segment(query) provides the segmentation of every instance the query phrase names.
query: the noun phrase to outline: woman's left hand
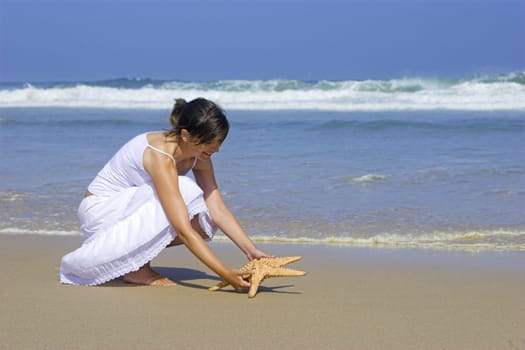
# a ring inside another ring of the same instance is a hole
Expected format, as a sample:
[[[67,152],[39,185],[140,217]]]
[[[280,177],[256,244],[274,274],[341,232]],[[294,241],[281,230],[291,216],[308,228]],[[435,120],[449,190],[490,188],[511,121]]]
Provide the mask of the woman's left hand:
[[[275,256],[267,254],[256,248],[246,254],[248,258],[250,261],[252,260],[261,258],[266,257],[275,257]]]

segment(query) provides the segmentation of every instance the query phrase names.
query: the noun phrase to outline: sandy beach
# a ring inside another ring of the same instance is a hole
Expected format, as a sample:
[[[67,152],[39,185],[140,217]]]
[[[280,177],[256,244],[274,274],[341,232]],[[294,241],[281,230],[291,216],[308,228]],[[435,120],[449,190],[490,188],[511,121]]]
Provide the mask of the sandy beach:
[[[145,287],[126,284],[119,280],[97,287],[62,286],[58,281],[58,269],[61,256],[79,246],[81,237],[0,235],[0,349],[266,349],[270,348],[295,349],[525,349],[525,253],[464,252],[359,248],[311,245],[261,245],[262,249],[279,256],[301,255],[304,259],[289,266],[309,273],[306,277],[274,278],[264,281],[256,297],[250,300],[246,294],[227,289],[212,293],[206,289],[219,280],[183,247],[167,249],[151,264],[155,269],[175,280],[179,285],[171,287]],[[243,266],[245,259],[233,244],[213,242],[212,246],[221,259],[232,268]]]

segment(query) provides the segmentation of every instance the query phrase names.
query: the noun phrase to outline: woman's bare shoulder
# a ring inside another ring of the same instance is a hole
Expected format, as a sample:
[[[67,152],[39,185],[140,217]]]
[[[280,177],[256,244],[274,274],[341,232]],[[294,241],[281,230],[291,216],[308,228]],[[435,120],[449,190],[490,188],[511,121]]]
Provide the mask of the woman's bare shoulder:
[[[150,132],[146,134],[148,144],[154,147],[162,149],[166,144],[166,136],[165,132],[164,132],[158,131],[160,132]]]

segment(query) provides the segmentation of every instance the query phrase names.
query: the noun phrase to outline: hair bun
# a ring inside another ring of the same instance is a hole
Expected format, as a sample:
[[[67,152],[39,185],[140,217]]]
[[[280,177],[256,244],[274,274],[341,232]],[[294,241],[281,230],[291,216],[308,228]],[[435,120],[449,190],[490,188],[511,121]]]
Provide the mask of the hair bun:
[[[182,98],[179,98],[175,99],[175,104],[171,113],[170,118],[170,122],[175,129],[176,124],[177,126],[177,121],[181,112],[184,107],[186,103],[186,100]]]

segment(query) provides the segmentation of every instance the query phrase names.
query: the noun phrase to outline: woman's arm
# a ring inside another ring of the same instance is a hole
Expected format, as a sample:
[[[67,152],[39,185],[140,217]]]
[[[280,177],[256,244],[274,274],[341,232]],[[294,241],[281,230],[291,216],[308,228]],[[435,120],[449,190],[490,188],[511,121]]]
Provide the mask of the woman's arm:
[[[249,283],[242,279],[242,272],[228,269],[223,265],[200,235],[192,228],[186,206],[180,193],[179,189],[177,169],[171,159],[157,152],[147,149],[144,153],[143,162],[146,170],[152,179],[161,203],[168,218],[168,219],[182,241],[189,249],[193,254],[212,270],[224,279],[231,283],[234,288],[239,289],[249,287]]]
[[[217,185],[211,160],[205,161],[199,160],[193,171],[198,185],[203,191],[207,206],[210,211],[211,216],[215,224],[246,254],[249,260],[263,257],[268,255],[257,249],[253,242],[243,229],[233,214],[224,202]]]

